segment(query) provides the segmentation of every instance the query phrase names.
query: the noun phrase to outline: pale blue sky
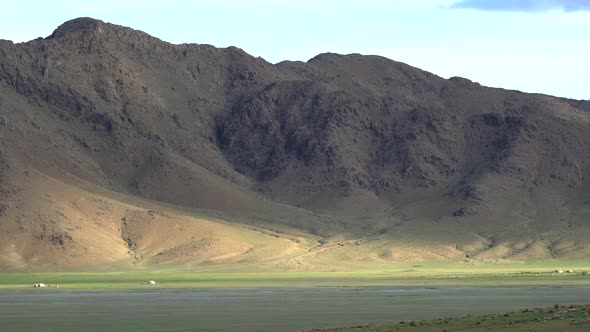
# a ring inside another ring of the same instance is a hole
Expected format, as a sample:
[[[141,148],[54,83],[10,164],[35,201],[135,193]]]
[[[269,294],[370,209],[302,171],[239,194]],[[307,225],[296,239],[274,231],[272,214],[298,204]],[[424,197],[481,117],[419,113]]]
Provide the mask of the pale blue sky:
[[[400,0],[274,0],[208,0],[198,1],[176,0],[120,0],[84,1],[64,0],[44,1],[22,0],[0,0],[0,38],[20,42],[49,35],[60,24],[75,17],[88,16],[141,30],[172,43],[206,43],[221,47],[235,45],[256,56],[260,56],[271,62],[286,60],[306,60],[322,52],[377,54],[418,67],[444,77],[463,76],[486,85],[590,100],[590,0]]]

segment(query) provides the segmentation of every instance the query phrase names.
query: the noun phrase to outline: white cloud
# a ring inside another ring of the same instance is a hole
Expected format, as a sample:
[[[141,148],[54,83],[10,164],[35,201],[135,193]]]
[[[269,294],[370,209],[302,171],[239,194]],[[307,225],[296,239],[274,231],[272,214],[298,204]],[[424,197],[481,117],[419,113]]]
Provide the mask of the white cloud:
[[[488,11],[506,11],[529,12],[541,12],[555,9],[559,9],[567,12],[586,11],[590,10],[590,3],[586,0],[522,0],[518,1],[510,0],[462,0],[452,4],[451,8],[459,8],[474,9]]]

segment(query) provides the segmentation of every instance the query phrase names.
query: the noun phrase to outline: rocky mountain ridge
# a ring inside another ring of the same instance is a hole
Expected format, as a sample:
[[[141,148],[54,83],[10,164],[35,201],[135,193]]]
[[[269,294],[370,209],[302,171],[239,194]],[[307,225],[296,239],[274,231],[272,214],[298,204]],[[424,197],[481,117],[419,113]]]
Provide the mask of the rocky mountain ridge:
[[[136,240],[123,235],[121,218],[137,209],[171,211],[185,219],[187,208],[246,216],[221,218],[234,224],[288,234],[309,234],[308,241],[361,238],[372,245],[357,259],[383,262],[414,259],[456,259],[465,256],[502,260],[584,256],[587,250],[586,233],[590,211],[590,102],[483,87],[464,78],[444,79],[430,73],[378,56],[321,54],[306,62],[286,61],[274,65],[234,47],[221,49],[208,45],[185,44],[173,45],[135,30],[84,17],[62,24],[50,36],[19,44],[0,40],[0,212],[4,266],[26,267],[38,261],[61,266],[83,264],[83,251],[101,247],[99,226],[91,240],[79,220],[93,219],[101,208],[114,234],[106,236],[121,249],[112,261],[130,262],[148,256],[146,247],[185,248],[186,262],[207,250],[189,241],[165,245],[166,239],[154,239],[142,244],[142,228],[135,231]],[[76,192],[94,202],[87,210],[76,208],[69,193]],[[410,252],[419,247],[425,254],[399,256],[396,252]],[[55,255],[62,250],[70,260],[56,262]],[[61,191],[46,186],[53,182],[60,183]]]

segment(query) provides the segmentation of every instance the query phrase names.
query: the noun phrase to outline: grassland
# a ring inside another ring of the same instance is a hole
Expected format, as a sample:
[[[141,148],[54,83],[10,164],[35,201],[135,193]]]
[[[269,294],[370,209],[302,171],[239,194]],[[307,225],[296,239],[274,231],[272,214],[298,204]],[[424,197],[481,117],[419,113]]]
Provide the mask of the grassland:
[[[129,289],[71,290],[62,288],[40,289],[10,289],[0,290],[0,310],[1,330],[16,332],[25,331],[105,331],[109,330],[130,331],[253,331],[259,332],[294,331],[352,326],[384,326],[379,331],[386,331],[400,322],[433,320],[439,317],[455,317],[484,315],[495,312],[506,312],[561,303],[584,304],[590,296],[590,288],[585,285],[521,286],[504,286],[354,287],[306,287],[234,288],[157,288]],[[466,318],[462,321],[450,320],[453,326],[466,326],[471,321],[474,325],[478,322]],[[423,324],[424,327],[433,326],[440,331],[440,326]],[[496,319],[500,321],[507,321],[503,318]]]
[[[0,289],[18,289],[29,288],[35,283],[41,282],[69,289],[132,289],[146,287],[141,283],[150,280],[157,280],[157,288],[245,288],[294,287],[349,287],[364,286],[370,287],[389,286],[395,287],[434,286],[498,286],[521,285],[590,285],[590,277],[580,263],[564,262],[556,265],[569,268],[576,267],[573,273],[556,274],[542,264],[508,265],[493,264],[480,266],[476,269],[466,269],[438,263],[402,266],[391,270],[369,270],[334,272],[264,272],[238,271],[228,272],[184,270],[180,269],[95,272],[36,272],[0,273]]]
[[[210,271],[150,270],[95,272],[60,272],[0,273],[0,317],[11,331],[76,331],[82,329],[86,331],[123,330],[130,331],[159,331],[164,329],[178,331],[296,331],[330,327],[336,331],[440,331],[441,327],[450,331],[475,330],[485,326],[494,329],[520,330],[524,321],[531,326],[552,327],[544,330],[584,330],[584,313],[575,311],[559,313],[559,319],[545,321],[546,313],[520,312],[525,308],[542,307],[560,303],[584,304],[590,295],[590,276],[580,272],[555,274],[532,263],[525,266],[483,266],[477,270],[465,270],[433,263],[400,267],[396,270],[332,272],[277,272],[261,273],[241,271],[229,272]],[[61,288],[33,289],[32,284],[38,281]],[[141,283],[152,279],[158,282],[154,287]],[[488,313],[515,311],[507,316]],[[441,320],[436,317],[461,317],[465,315],[471,316]],[[558,266],[574,266],[562,262]],[[529,267],[528,272],[518,268]]]

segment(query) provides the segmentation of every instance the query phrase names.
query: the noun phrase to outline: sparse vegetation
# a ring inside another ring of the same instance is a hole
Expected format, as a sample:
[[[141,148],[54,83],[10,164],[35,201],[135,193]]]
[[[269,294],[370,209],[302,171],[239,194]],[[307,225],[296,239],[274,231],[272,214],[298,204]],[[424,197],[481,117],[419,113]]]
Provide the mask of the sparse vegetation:
[[[552,308],[546,308],[538,307],[514,312],[483,315],[470,315],[463,317],[439,319],[420,321],[403,322],[389,325],[378,325],[358,326],[346,328],[322,329],[315,329],[310,331],[320,332],[411,332],[469,331],[473,332],[480,331],[537,331],[542,332],[565,331],[588,331],[590,327],[588,316],[590,305],[569,305],[567,306],[556,306]]]

